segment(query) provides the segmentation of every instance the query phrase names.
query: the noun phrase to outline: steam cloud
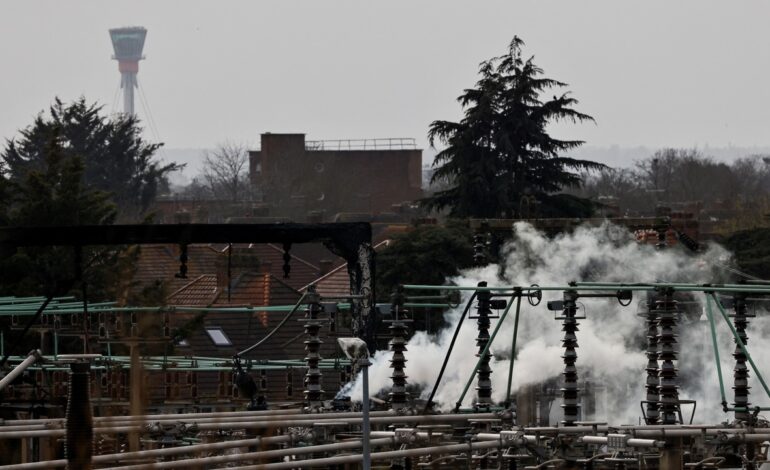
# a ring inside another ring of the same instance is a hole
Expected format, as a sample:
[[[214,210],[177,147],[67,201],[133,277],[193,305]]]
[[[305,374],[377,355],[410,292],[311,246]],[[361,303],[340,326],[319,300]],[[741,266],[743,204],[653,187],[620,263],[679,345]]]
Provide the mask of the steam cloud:
[[[694,256],[676,248],[659,251],[652,246],[638,243],[626,229],[608,224],[598,227],[580,227],[573,232],[550,239],[525,222],[514,225],[514,238],[503,249],[504,263],[466,271],[452,281],[459,285],[475,285],[482,280],[491,285],[564,285],[570,281],[645,282],[688,282],[701,283],[719,281],[720,272],[714,269],[712,261],[726,262],[730,256],[723,248],[712,244],[706,252]],[[582,299],[587,317],[579,322],[577,369],[581,381],[587,378],[602,386],[597,395],[596,414],[582,418],[604,420],[614,424],[637,424],[640,417],[640,402],[645,396],[645,323],[636,313],[644,310],[638,303],[644,300],[643,293],[635,293],[634,303],[623,308],[613,299]],[[513,384],[513,389],[559,377],[563,370],[560,323],[545,307],[546,301],[561,299],[561,292],[544,292],[542,302],[537,308],[522,302]],[[721,411],[717,374],[706,317],[679,324],[680,399],[697,399],[698,407],[694,422],[718,422],[731,418]],[[436,335],[417,332],[408,343],[406,374],[410,384],[421,388],[426,399],[435,380],[462,310],[463,305],[445,314],[450,326]],[[467,319],[460,332],[435,400],[442,409],[449,409],[454,405],[477,361],[476,322]],[[513,331],[513,309],[492,345],[493,400],[504,401]],[[760,370],[770,359],[770,350],[764,347],[770,328],[767,316],[758,315],[749,326],[749,348]],[[719,333],[719,344],[728,403],[732,401],[733,340],[729,330],[714,307]],[[390,384],[389,351],[378,351],[369,370],[371,392],[388,391]],[[752,404],[763,404],[763,390],[752,372]],[[345,389],[355,401],[362,398],[362,385],[359,377]],[[551,424],[562,418],[558,398],[551,411]],[[472,387],[462,405],[471,405],[473,398]],[[689,419],[689,407],[683,406],[684,419]],[[694,300],[706,302],[699,293]]]

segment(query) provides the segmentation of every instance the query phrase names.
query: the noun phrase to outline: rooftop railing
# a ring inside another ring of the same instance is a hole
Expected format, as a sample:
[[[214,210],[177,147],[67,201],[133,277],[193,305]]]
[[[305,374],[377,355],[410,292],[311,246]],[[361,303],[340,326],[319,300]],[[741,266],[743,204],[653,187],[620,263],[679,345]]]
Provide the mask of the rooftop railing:
[[[311,151],[339,151],[362,150],[411,150],[416,149],[416,142],[414,138],[374,138],[372,139],[351,139],[329,140],[314,140],[305,142],[305,149]]]

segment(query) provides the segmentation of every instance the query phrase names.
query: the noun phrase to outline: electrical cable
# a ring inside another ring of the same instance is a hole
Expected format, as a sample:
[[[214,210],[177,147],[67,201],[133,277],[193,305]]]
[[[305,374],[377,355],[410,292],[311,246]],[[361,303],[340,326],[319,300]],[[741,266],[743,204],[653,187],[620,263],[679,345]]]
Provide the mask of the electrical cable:
[[[121,87],[121,86],[122,85],[118,84],[113,98],[110,113],[112,115],[116,114],[117,110],[117,102]]]
[[[459,320],[440,371],[430,395],[423,410],[423,414],[427,413],[433,404],[433,399],[443,376],[456,340],[464,320],[473,302],[477,295],[477,292],[474,292],[467,303],[465,308]]]
[[[142,87],[139,84],[138,79],[136,82],[136,86],[139,92],[140,100],[147,116],[147,122],[153,135],[157,142],[162,142],[160,136],[156,122],[152,113],[150,109],[148,101]],[[162,156],[164,160],[168,161],[168,157],[163,146],[162,145],[159,149]]]
[[[274,329],[258,342],[240,352],[235,355],[235,357],[239,357],[248,353],[252,351],[257,348],[271,338],[291,317],[299,308],[302,304],[308,293],[303,293],[299,300],[295,305]]]

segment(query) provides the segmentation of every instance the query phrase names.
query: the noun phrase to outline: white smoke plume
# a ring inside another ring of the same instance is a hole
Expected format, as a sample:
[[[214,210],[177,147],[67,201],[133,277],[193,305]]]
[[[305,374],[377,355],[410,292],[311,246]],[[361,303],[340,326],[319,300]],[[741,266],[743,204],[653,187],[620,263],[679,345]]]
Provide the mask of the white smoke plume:
[[[652,246],[638,243],[626,229],[606,224],[600,227],[583,227],[551,239],[527,224],[516,223],[513,240],[503,248],[504,263],[467,271],[451,282],[458,285],[474,286],[480,281],[487,281],[490,286],[566,285],[569,281],[644,282],[713,282],[719,280],[711,262],[727,262],[730,254],[715,244],[703,253],[694,255],[677,248],[658,251]],[[581,381],[587,378],[601,386],[597,396],[596,415],[582,418],[602,420],[615,424],[637,424],[641,414],[640,403],[645,397],[645,322],[636,313],[643,311],[644,293],[634,293],[634,303],[622,308],[615,299],[581,299],[587,318],[579,321],[577,369]],[[536,308],[522,302],[513,381],[514,391],[522,386],[560,377],[563,370],[561,322],[545,306],[547,301],[561,299],[561,291],[543,293],[543,302]],[[694,422],[720,422],[731,417],[721,412],[718,381],[706,316],[679,326],[679,367],[682,378],[680,399],[697,399],[698,407]],[[419,386],[425,399],[434,384],[462,310],[462,305],[446,314],[449,327],[435,335],[417,332],[408,343],[406,372],[409,384]],[[467,319],[460,332],[435,400],[443,410],[453,407],[477,362],[476,321]],[[514,320],[513,307],[492,346],[493,399],[499,402],[505,399]],[[770,360],[770,350],[765,347],[770,327],[767,316],[758,315],[749,328],[749,349],[760,369]],[[731,334],[714,306],[718,328],[721,359],[728,402],[732,402],[733,343]],[[372,394],[390,389],[389,351],[378,351],[370,368],[370,389]],[[752,373],[751,404],[767,404],[763,390]],[[361,400],[362,390],[360,378],[344,391],[350,392],[354,400]],[[551,411],[552,424],[562,418],[558,398]],[[471,405],[474,395],[474,382],[462,405]],[[689,406],[683,406],[684,420],[689,420]],[[703,302],[703,295],[696,294],[695,299]],[[490,331],[494,329],[497,320],[493,320]]]

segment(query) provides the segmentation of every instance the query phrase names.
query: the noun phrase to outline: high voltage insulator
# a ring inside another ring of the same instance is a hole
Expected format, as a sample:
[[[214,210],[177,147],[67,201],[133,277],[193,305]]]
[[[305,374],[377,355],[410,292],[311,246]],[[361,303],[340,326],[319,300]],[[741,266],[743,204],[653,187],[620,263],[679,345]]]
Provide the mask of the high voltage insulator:
[[[647,373],[646,386],[646,424],[657,424],[659,421],[659,403],[660,399],[659,388],[660,382],[659,375],[658,350],[658,319],[656,309],[656,303],[653,295],[649,294],[647,300],[647,312],[645,313],[647,330],[647,345],[646,356],[648,361],[646,368]]]
[[[92,468],[91,462],[93,453],[93,419],[90,400],[91,395],[90,386],[91,381],[90,364],[83,362],[75,362],[70,365],[69,388],[66,416],[66,442],[65,451],[69,468],[88,469]]]
[[[319,317],[323,310],[323,306],[320,303],[320,297],[315,290],[315,286],[310,286],[307,291],[306,296],[306,300],[308,304],[305,310],[305,322],[304,326],[306,335],[305,347],[306,355],[305,360],[308,369],[305,378],[305,389],[304,393],[307,406],[310,409],[317,409],[323,407],[322,397],[323,393],[322,386],[322,375],[319,365],[321,358],[320,353],[320,349],[322,342],[319,336],[319,332],[323,322]]]
[[[389,393],[391,410],[399,411],[407,407],[407,401],[408,395],[406,391],[407,379],[405,372],[405,366],[407,361],[405,355],[408,330],[406,323],[412,321],[406,318],[408,311],[402,308],[404,298],[403,293],[398,290],[393,296],[393,300],[391,304],[391,312],[392,318],[389,329],[391,333],[391,339],[389,345],[392,356],[390,362],[390,366],[393,370],[391,375],[392,383],[391,393]]]
[[[576,334],[579,324],[576,319],[577,315],[577,306],[576,301],[578,297],[577,291],[569,291],[563,292],[563,303],[562,330],[564,333],[564,338],[562,341],[564,349],[564,355],[562,356],[565,366],[563,374],[564,378],[563,387],[561,388],[562,396],[562,405],[564,417],[563,424],[567,426],[572,426],[579,418],[580,405],[579,400],[578,376],[576,367],[577,355],[576,349],[578,345]]]
[[[477,232],[473,236],[473,253],[474,264],[478,266],[484,266],[487,262],[487,238],[485,234]]]
[[[490,325],[491,303],[491,293],[488,291],[479,291],[477,294],[477,318],[478,334],[476,341],[478,348],[477,358],[483,353],[490,338],[489,329]],[[491,375],[492,371],[490,365],[491,355],[488,351],[482,358],[478,367],[477,394],[477,398],[476,407],[488,407],[492,405],[492,394]],[[487,283],[483,281],[478,283],[478,287],[486,287]]]
[[[734,375],[734,393],[735,419],[741,421],[749,421],[750,415],[748,408],[750,404],[749,399],[749,392],[750,388],[748,384],[749,376],[749,370],[746,363],[747,358],[737,341],[738,340],[734,340],[736,344],[733,356],[735,358]],[[733,298],[734,315],[732,315],[735,328],[739,337],[746,346],[748,342],[748,337],[746,331],[748,324],[748,319],[754,315],[749,314],[748,311],[745,294],[735,294]],[[742,411],[737,408],[744,408]]]
[[[678,356],[676,331],[679,312],[677,302],[673,298],[673,290],[665,289],[661,296],[656,300],[656,308],[659,328],[658,337],[658,359],[660,363],[659,377],[660,381],[659,389],[660,401],[660,424],[677,424],[680,410],[678,391],[678,369],[674,366]]]

